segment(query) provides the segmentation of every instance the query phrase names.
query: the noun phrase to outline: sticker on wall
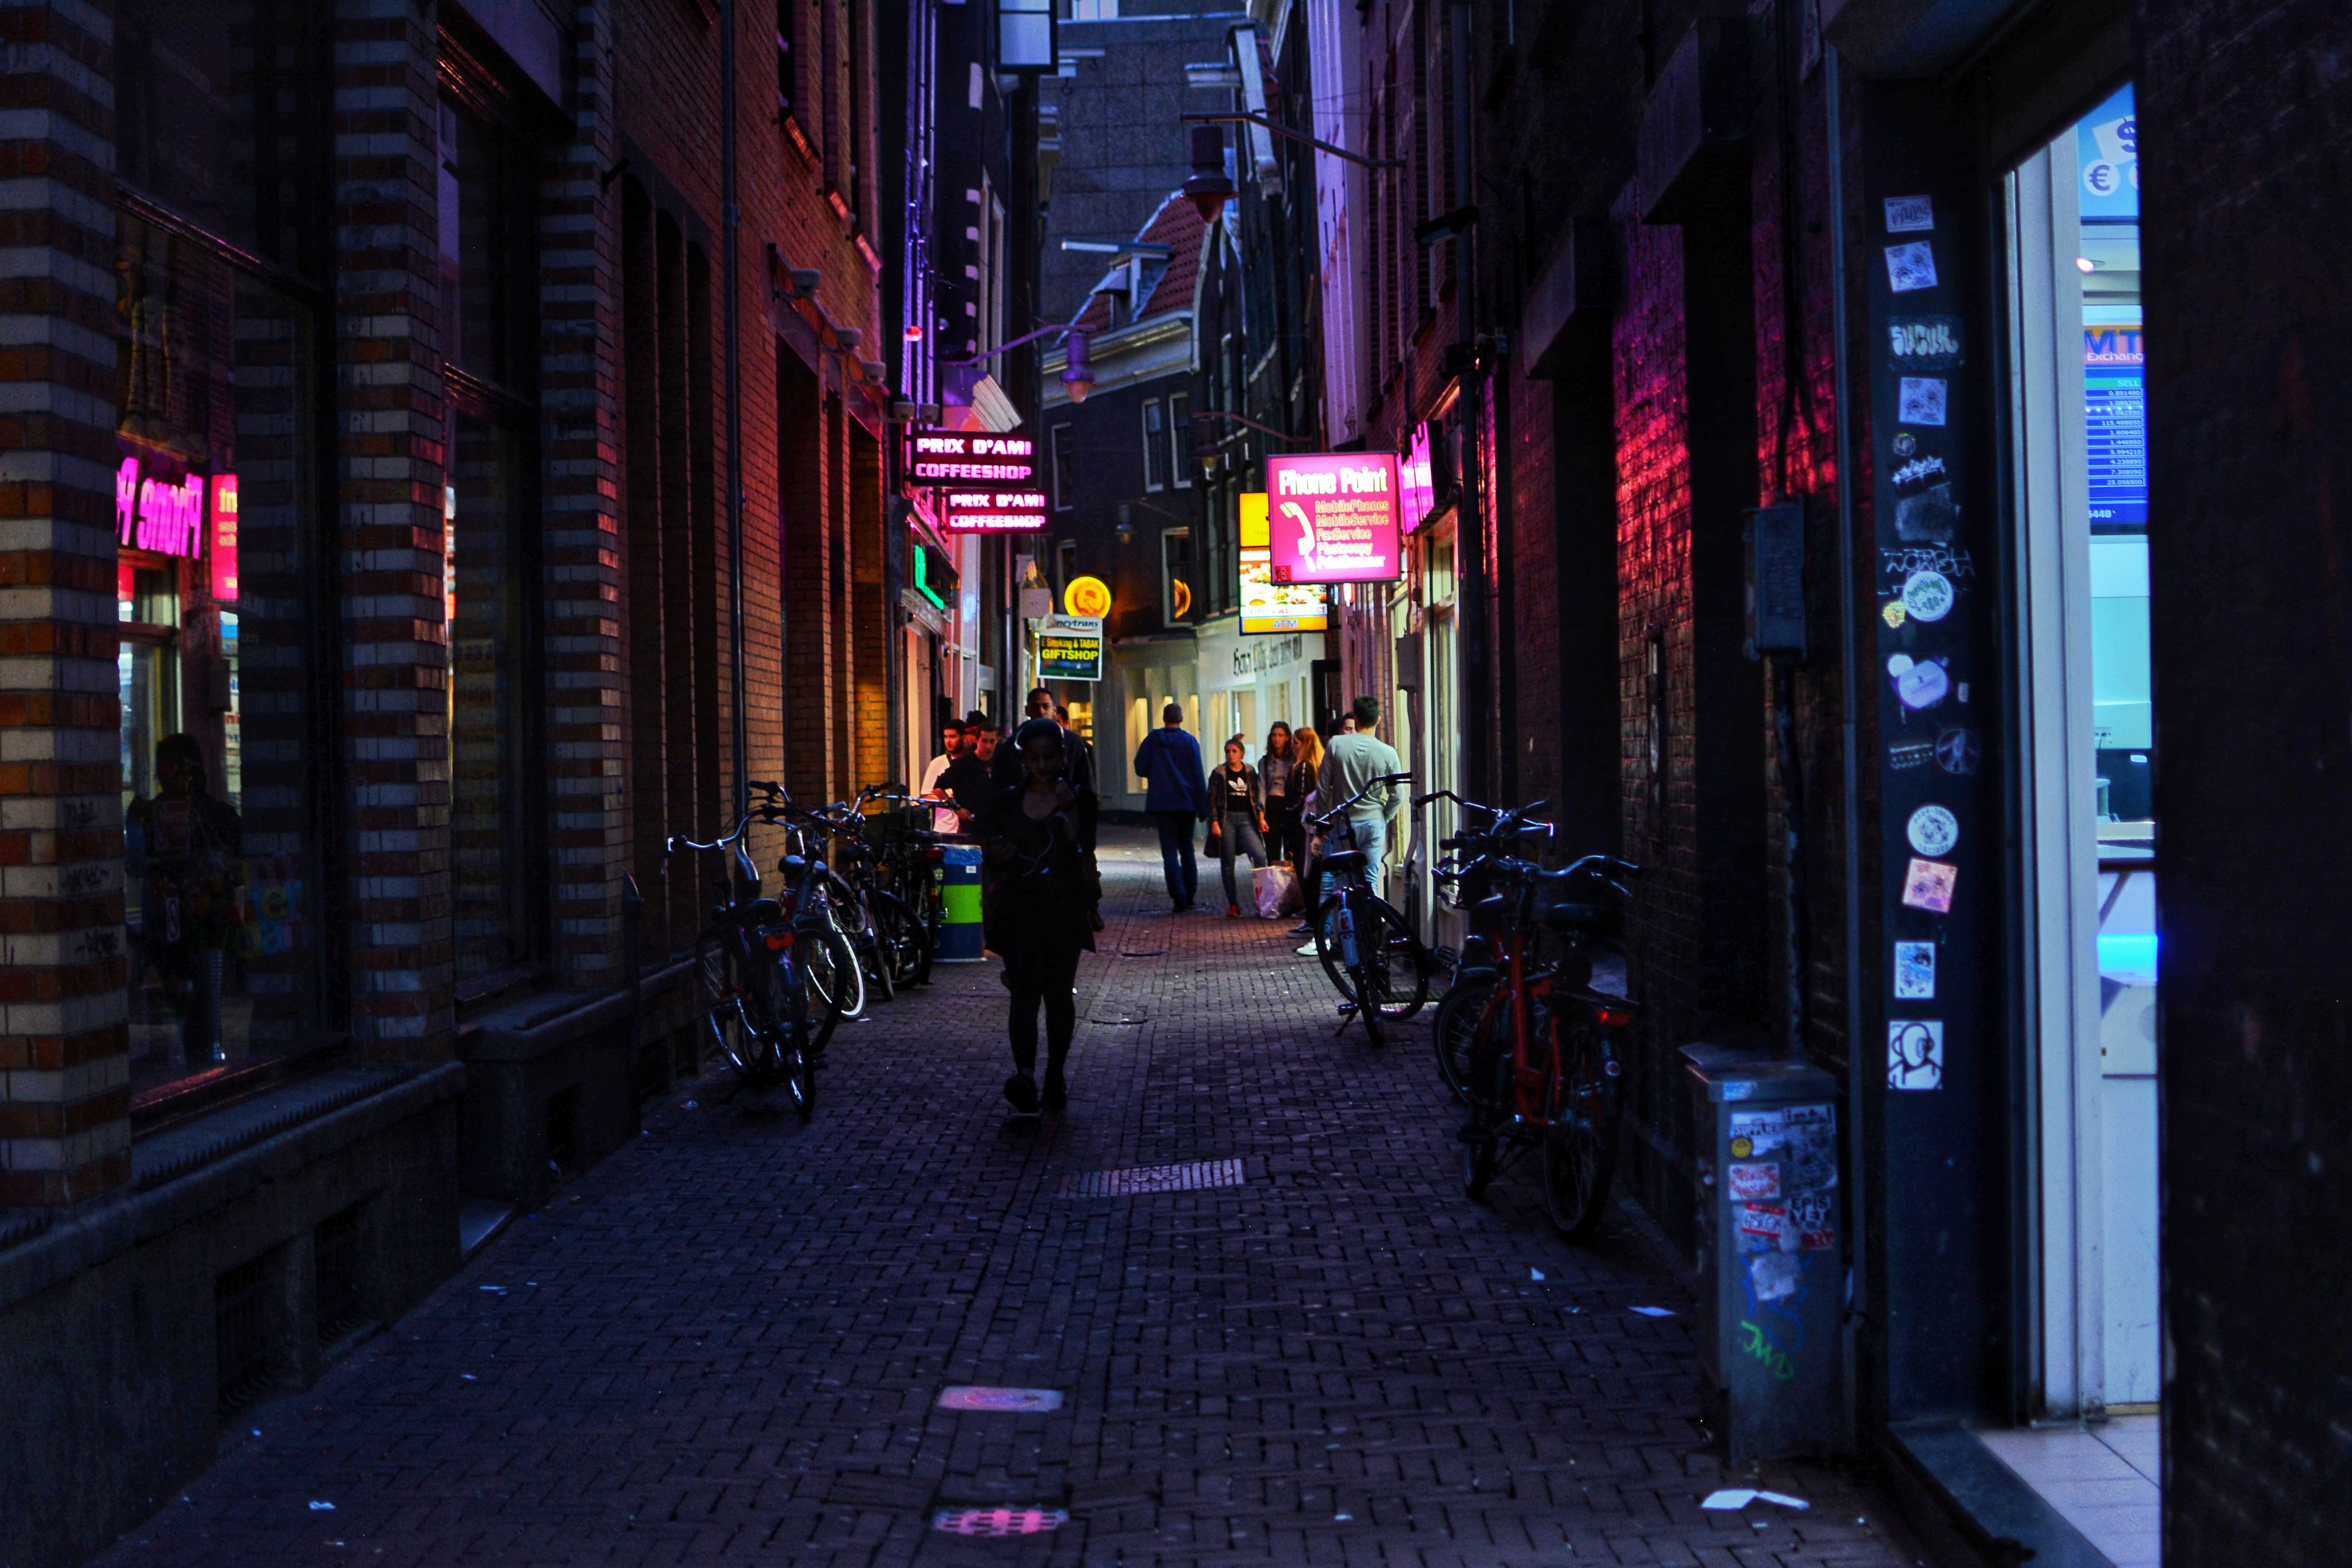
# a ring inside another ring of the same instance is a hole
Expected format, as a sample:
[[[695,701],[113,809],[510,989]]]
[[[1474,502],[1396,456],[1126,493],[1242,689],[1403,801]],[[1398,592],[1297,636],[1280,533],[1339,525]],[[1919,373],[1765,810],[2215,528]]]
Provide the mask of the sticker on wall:
[[[1961,364],[1961,326],[1959,318],[1948,314],[1889,318],[1888,326],[1890,356],[1894,366],[1898,372],[1949,371]]]
[[[1940,427],[1947,424],[1948,405],[1948,380],[1935,376],[1902,376],[1899,381],[1897,419],[1903,425]]]
[[[1937,277],[1931,243],[1922,241],[1884,247],[1892,291],[1898,293],[1924,290],[1937,286]]]
[[[1727,1167],[1731,1196],[1736,1202],[1776,1200],[1780,1196],[1780,1164],[1772,1162],[1734,1163]]]
[[[1894,994],[1899,1000],[1932,999],[1936,993],[1936,945],[1930,941],[1898,941],[1894,945]]]
[[[1939,573],[1930,570],[1913,574],[1905,583],[1902,599],[1909,616],[1930,623],[1941,620],[1951,609],[1955,600],[1955,591],[1950,581]]]
[[[1794,1231],[1784,1205],[1773,1203],[1747,1203],[1737,1205],[1735,1211],[1740,1252],[1750,1255],[1782,1250],[1784,1240],[1794,1241]]]
[[[1904,670],[1894,672],[1895,693],[1905,709],[1916,711],[1931,709],[1943,700],[1949,691],[1949,680],[1942,662],[1936,658],[1908,665]]]
[[[1976,732],[1969,729],[1956,727],[1941,731],[1934,743],[1934,756],[1937,765],[1945,773],[1958,776],[1970,776],[1978,772],[1981,759],[1981,744]]]
[[[1801,1287],[1801,1260],[1787,1251],[1757,1255],[1747,1263],[1747,1275],[1750,1288],[1759,1303],[1775,1301],[1795,1295]]]
[[[1884,205],[1887,232],[1891,234],[1928,232],[1934,229],[1932,198],[1927,195],[1885,197]]]
[[[1906,822],[1906,837],[1913,848],[1921,856],[1938,857],[1948,855],[1957,844],[1960,830],[1955,815],[1943,805],[1931,804],[1916,808]]]
[[[1921,741],[1890,744],[1887,754],[1887,763],[1890,770],[1901,772],[1923,769],[1933,757],[1933,742]]]
[[[1892,477],[1896,500],[1895,515],[1897,535],[1904,540],[1928,542],[1949,542],[1954,537],[1959,519],[1959,510],[1945,462],[1939,456],[1927,455],[1905,463],[1896,468]]]
[[[1891,629],[1902,627],[1907,617],[1907,612],[1901,599],[1895,599],[1883,605],[1881,613],[1885,625]]]
[[[1837,1247],[1832,1202],[1827,1193],[1805,1193],[1792,1196],[1788,1205],[1792,1223],[1799,1232],[1801,1251],[1832,1250]]]
[[[1939,543],[1927,542],[1879,549],[1882,592],[1895,593],[1913,573],[1935,570],[1957,584],[1976,576],[1971,555],[1966,549]]]
[[[1906,431],[1898,431],[1892,442],[1893,450],[1898,458],[1907,458],[1914,455],[1917,448],[1917,441],[1914,435]]]
[[[1952,908],[1958,867],[1949,863],[1915,858],[1908,861],[1902,900],[1904,906],[1938,914],[1948,914]]]
[[[1888,1020],[1887,1085],[1891,1090],[1933,1090],[1941,1089],[1944,1071],[1944,1028],[1940,1020]]]

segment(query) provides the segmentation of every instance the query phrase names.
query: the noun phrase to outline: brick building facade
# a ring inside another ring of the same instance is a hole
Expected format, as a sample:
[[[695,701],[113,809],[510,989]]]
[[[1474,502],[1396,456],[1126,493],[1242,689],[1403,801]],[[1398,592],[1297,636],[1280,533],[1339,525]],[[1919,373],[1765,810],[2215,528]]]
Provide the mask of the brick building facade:
[[[1839,1081],[1845,1271],[1847,1429],[1821,1438],[1866,1457],[1937,1547],[1993,1561],[2129,1559],[2154,1547],[2158,1494],[2096,1518],[2021,1480],[2039,1435],[2163,1423],[2163,1547],[2183,1562],[2323,1561],[2339,1485],[2313,1373],[2341,1359],[2302,1311],[2337,1251],[2296,1220],[2337,1178],[2326,1143],[2334,1005],[2309,988],[2324,898],[2257,899],[2265,866],[2306,868],[2335,797],[2330,744],[2285,712],[2332,711],[2325,460],[2341,381],[2318,348],[2340,319],[2341,225],[2306,216],[2341,149],[2342,85],[2302,68],[2343,42],[2336,17],[2305,6],[1823,3],[1820,5],[1382,8],[1337,17],[1261,7],[1267,34],[1316,38],[1304,75],[1363,89],[1311,119],[1318,134],[1402,168],[1320,167],[1326,320],[1358,311],[1320,442],[1404,450],[1431,419],[1464,480],[1398,584],[1344,590],[1345,688],[1397,693],[1401,719],[1443,700],[1430,638],[1440,612],[1490,611],[1491,668],[1454,659],[1468,794],[1551,801],[1570,850],[1612,849],[1645,865],[1626,930],[1645,1038],[1632,1068],[1620,1179],[1681,1246],[1708,1190],[1680,1048],[1702,1042],[1811,1060]],[[2300,784],[2257,808],[2245,759],[2265,752]],[[1778,580],[1802,587],[1787,618],[1759,629],[1750,595]],[[1423,578],[1449,538],[1460,573],[1442,604]],[[2224,1210],[2263,1215],[2255,1234],[2206,1223]]]
[[[4,1427],[0,1557],[63,1563],[100,1546],[212,1458],[220,1424],[304,1385],[344,1346],[421,1298],[496,1221],[634,1134],[639,1097],[699,1064],[690,959],[705,877],[662,853],[667,835],[722,832],[747,776],[828,800],[891,773],[898,614],[886,509],[890,371],[879,277],[908,226],[882,199],[875,7],[635,0],[502,5],[120,0],[0,8],[7,46],[5,483],[0,698],[8,995],[0,1037],[0,1375],[22,1394]]]

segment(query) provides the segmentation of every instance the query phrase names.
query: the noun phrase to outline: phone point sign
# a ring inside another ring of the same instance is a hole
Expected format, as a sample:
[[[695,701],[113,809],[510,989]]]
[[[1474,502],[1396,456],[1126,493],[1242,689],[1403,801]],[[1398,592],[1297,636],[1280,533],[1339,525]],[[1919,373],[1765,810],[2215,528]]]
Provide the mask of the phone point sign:
[[[1271,457],[1265,459],[1272,576],[1275,583],[1314,584],[1389,582],[1401,576],[1398,460],[1393,453],[1332,453]]]

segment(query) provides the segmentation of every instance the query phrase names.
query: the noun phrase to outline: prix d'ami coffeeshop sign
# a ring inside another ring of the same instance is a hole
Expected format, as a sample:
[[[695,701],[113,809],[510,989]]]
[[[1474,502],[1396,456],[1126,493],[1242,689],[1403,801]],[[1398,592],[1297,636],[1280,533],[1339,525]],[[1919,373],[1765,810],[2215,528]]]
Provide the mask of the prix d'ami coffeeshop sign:
[[[993,433],[916,427],[908,432],[907,471],[908,482],[940,491],[940,503],[937,510],[944,527],[950,532],[1033,531],[1047,527],[1047,499],[1036,482],[1034,439],[1017,432]]]
[[[1266,466],[1271,578],[1275,584],[1331,584],[1390,582],[1401,576],[1399,467],[1395,454],[1330,453],[1268,457]]]

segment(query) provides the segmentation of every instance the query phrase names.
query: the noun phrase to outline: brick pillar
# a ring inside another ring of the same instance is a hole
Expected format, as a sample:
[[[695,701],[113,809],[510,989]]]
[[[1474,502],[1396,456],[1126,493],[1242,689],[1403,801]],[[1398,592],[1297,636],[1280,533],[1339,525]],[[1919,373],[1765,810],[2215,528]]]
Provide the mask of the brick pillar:
[[[352,791],[351,888],[352,1033],[360,1054],[383,1060],[446,1057],[454,1047],[454,953],[447,838],[451,799],[443,571],[444,427],[438,313],[437,37],[409,0],[336,0],[334,116],[341,484],[340,587],[344,605],[345,749]]]
[[[0,6],[0,1205],[65,1205],[126,1182],[130,1172],[120,781],[111,490],[116,397],[110,26],[102,9],[14,2]]]
[[[853,483],[847,452],[849,422],[838,394],[826,398],[824,427],[828,471],[826,475],[828,565],[824,577],[827,596],[828,647],[834,660],[828,683],[832,711],[829,798],[843,798],[855,789],[856,692],[858,659],[851,622],[853,552],[850,495]]]
[[[597,6],[576,7],[575,139],[552,153],[541,183],[541,217],[543,617],[554,968],[566,984],[605,987],[622,979],[620,881],[625,870],[624,681],[620,610],[623,570],[618,494],[620,466],[615,349],[620,340],[618,252],[621,195],[601,192],[597,174],[615,161]]]

